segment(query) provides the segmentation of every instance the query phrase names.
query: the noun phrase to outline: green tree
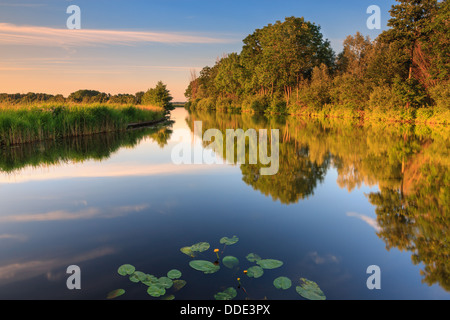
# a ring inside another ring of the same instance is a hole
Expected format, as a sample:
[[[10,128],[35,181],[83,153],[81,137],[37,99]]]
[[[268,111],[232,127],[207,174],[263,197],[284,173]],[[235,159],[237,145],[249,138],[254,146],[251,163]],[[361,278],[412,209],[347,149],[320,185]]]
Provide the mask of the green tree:
[[[438,81],[449,81],[450,75],[450,1],[446,0],[438,3],[431,17],[425,27],[427,36],[422,39],[417,49],[416,62],[420,70],[422,70],[424,80],[428,80],[430,85],[436,85]]]
[[[243,93],[243,87],[242,83],[243,77],[243,68],[240,63],[240,59],[238,53],[233,53],[221,59],[217,64],[217,74],[214,79],[214,83],[217,90],[222,95],[237,100],[239,96]]]
[[[160,80],[155,87],[148,90],[142,97],[142,105],[149,105],[161,107],[168,111],[172,110],[173,106],[171,102],[173,99],[166,85]]]
[[[388,42],[398,42],[401,48],[407,51],[409,57],[408,70],[408,79],[412,78],[413,76],[414,55],[416,50],[416,45],[422,40],[428,37],[431,32],[429,25],[432,21],[433,14],[435,14],[438,7],[438,0],[396,0],[400,3],[393,6],[390,12],[392,18],[388,21],[388,25],[392,28],[381,34],[381,40]]]
[[[145,93],[144,91],[140,91],[136,93],[135,96],[135,103],[138,104],[142,104],[142,97],[143,97]]]
[[[323,63],[329,67],[333,66],[334,54],[328,41],[323,39],[319,26],[307,21],[303,18],[287,17],[284,22],[278,21],[274,24],[270,24],[262,29],[256,31],[245,39],[242,54],[244,60],[243,64],[254,68],[256,74],[252,78],[252,86],[260,87],[263,93],[269,92],[272,96],[276,93],[284,95],[287,104],[289,104],[292,93],[300,84],[302,78],[309,78],[315,66],[319,66]],[[254,61],[248,61],[250,59]]]
[[[356,32],[355,36],[349,36],[345,39],[343,44],[344,46],[342,53],[339,54],[337,61],[337,68],[340,73],[349,73],[354,76],[362,79],[366,74],[371,53],[373,49],[373,44],[369,37],[364,37],[360,32]]]
[[[68,100],[73,102],[82,103],[100,103],[107,102],[109,99],[109,95],[95,90],[79,90],[77,91],[72,93],[68,96]]]

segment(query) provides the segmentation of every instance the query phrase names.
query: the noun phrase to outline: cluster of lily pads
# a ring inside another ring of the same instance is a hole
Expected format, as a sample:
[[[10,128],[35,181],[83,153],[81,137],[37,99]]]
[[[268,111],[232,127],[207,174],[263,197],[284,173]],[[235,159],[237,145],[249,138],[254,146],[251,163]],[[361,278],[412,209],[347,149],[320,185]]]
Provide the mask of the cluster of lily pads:
[[[127,276],[132,283],[141,283],[147,286],[147,293],[151,296],[157,298],[164,296],[164,300],[172,300],[176,297],[172,294],[166,296],[166,291],[171,288],[177,291],[184,287],[187,282],[180,279],[182,275],[181,270],[173,269],[168,272],[166,276],[159,277],[139,271],[137,271],[133,265],[125,264],[118,268],[118,274],[125,277]],[[117,289],[112,291],[107,295],[107,299],[113,299],[125,294],[125,289]]]
[[[118,268],[119,275],[129,277],[129,280],[135,283],[141,283],[147,286],[147,293],[151,296],[157,298],[161,297],[166,300],[170,300],[175,298],[173,294],[166,295],[168,289],[173,288],[175,292],[186,286],[186,281],[180,279],[182,275],[181,271],[174,269],[170,270],[165,277],[158,277],[138,271],[131,264],[124,264]],[[237,270],[240,263],[239,258],[229,255],[227,255],[220,259],[219,249],[214,250],[217,259],[213,261],[196,258],[211,248],[209,242],[200,242],[193,245],[184,247],[180,249],[181,252],[193,259],[189,263],[190,267],[205,274],[212,274],[218,272],[222,265],[229,269]],[[249,253],[246,257],[247,261],[255,264],[243,271],[243,274],[250,278],[259,278],[263,276],[266,270],[270,270],[277,269],[283,266],[284,262],[274,259],[264,259],[255,253]],[[298,294],[306,299],[313,300],[325,300],[326,296],[315,282],[300,277],[300,284],[294,288]],[[236,289],[242,289],[246,294],[247,292],[241,283],[241,278],[237,278],[238,284],[236,288],[230,287],[214,295],[215,300],[231,300],[237,297],[238,293]],[[290,289],[293,284],[290,278],[283,276],[279,276],[273,282],[274,287],[278,289],[285,290]],[[223,254],[226,247],[236,244],[240,239],[236,236],[231,237],[233,238],[224,237],[218,242],[224,246],[221,252]],[[125,289],[118,289],[109,293],[107,298],[112,299],[120,296],[125,293]]]
[[[255,264],[242,272],[249,278],[259,278],[263,276],[265,270],[272,270],[282,267],[284,263],[282,261],[274,259],[264,259],[255,253],[249,253],[245,258],[250,262]],[[299,285],[295,287],[297,293],[306,299],[313,300],[325,300],[326,296],[315,282],[304,278],[300,278]],[[219,249],[215,249],[217,260],[213,262],[206,260],[191,260],[189,263],[190,267],[206,274],[217,273],[220,269],[220,262]],[[201,242],[191,246],[181,248],[180,251],[192,258],[196,258],[201,253],[207,251],[210,247],[209,242]],[[235,288],[231,287],[214,295],[215,300],[232,300],[237,296],[237,292]],[[273,285],[278,289],[286,290],[292,287],[292,281],[288,277],[280,276],[273,281]],[[230,255],[222,257],[222,265],[230,269],[236,268],[239,264],[239,259]],[[231,238],[225,237],[221,238],[219,242],[224,245],[223,254],[226,246],[233,245],[240,241],[236,235]],[[245,293],[247,291],[241,286],[240,278],[238,278],[238,289],[243,289]]]

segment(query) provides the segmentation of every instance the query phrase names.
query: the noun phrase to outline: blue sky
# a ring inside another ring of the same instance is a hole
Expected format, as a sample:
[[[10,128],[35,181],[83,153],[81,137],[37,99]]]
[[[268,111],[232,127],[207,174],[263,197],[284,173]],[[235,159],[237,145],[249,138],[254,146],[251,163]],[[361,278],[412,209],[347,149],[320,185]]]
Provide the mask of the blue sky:
[[[177,101],[184,101],[184,91],[189,81],[190,69],[198,70],[207,65],[212,66],[216,59],[226,53],[239,52],[242,47],[242,40],[256,29],[290,16],[302,17],[321,26],[324,37],[329,39],[335,51],[340,52],[344,38],[359,32],[374,38],[386,27],[390,9],[395,0],[341,0],[292,1],[288,0],[269,1],[263,0],[220,1],[212,0],[164,0],[158,1],[124,0],[0,0],[0,92],[40,92],[68,94],[79,89],[94,89],[111,93],[133,93],[153,87],[159,79],[165,82]],[[66,21],[69,16],[66,12],[68,5],[78,5],[81,10],[81,32],[66,29]],[[369,30],[365,24],[369,16],[366,11],[370,5],[378,5],[381,9],[382,30]]]

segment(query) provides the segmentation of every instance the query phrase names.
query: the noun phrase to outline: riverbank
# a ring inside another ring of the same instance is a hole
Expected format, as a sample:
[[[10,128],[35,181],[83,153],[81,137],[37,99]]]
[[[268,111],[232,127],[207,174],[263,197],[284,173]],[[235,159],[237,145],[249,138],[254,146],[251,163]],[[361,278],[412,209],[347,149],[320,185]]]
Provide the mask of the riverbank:
[[[416,108],[404,108],[380,110],[359,110],[351,108],[331,106],[325,106],[320,110],[312,110],[307,108],[301,109],[290,114],[294,116],[305,116],[319,118],[331,118],[354,119],[358,121],[379,122],[394,122],[415,124],[446,125],[450,123],[450,109],[441,107]]]
[[[127,130],[130,125],[136,126],[141,123],[157,123],[166,119],[166,111],[160,107],[114,104],[54,104],[32,105],[6,105],[0,105],[0,145],[6,146],[45,140],[55,140],[60,138],[86,136],[92,134]]]
[[[210,101],[204,101],[209,99],[198,99],[197,101],[186,103],[186,109],[191,110],[206,111],[208,110],[222,112],[276,115],[297,116],[309,118],[337,118],[355,121],[382,122],[394,122],[415,124],[444,125],[450,124],[450,107],[440,106],[434,106],[418,108],[394,108],[360,109],[349,106],[335,105],[325,105],[321,108],[317,108],[305,106],[301,107],[297,106],[286,107],[285,104],[277,110],[255,103],[248,105],[244,103],[238,105],[231,103],[227,105],[217,104]]]

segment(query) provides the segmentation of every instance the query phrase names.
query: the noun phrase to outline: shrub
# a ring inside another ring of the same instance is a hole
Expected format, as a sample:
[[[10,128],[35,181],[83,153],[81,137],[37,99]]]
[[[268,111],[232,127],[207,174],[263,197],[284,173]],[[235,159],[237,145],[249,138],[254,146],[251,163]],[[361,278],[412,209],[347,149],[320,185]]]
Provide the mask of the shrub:
[[[370,95],[368,106],[369,111],[386,111],[389,109],[397,109],[403,107],[403,102],[401,98],[396,94],[388,84],[375,87]]]
[[[287,113],[287,108],[286,101],[277,98],[273,98],[267,110],[268,113],[284,114]]]
[[[450,124],[450,108],[441,106],[431,107],[421,108],[417,109],[416,114],[416,123],[420,123],[441,124]]]
[[[403,80],[396,78],[393,84],[393,90],[396,95],[399,96],[403,103],[403,105],[408,105],[414,108],[422,107],[428,104],[429,100],[425,89],[419,81],[413,78],[405,80]]]
[[[218,99],[217,97],[216,108],[219,111],[227,112],[228,111],[233,111],[241,109],[241,107],[238,100],[226,97],[219,97]]]
[[[269,108],[270,104],[269,97],[267,96],[255,95],[257,96],[250,96],[246,97],[242,103],[242,110],[247,112],[256,113],[263,113]]]
[[[216,106],[216,102],[214,98],[205,98],[198,101],[197,108],[199,110],[215,110]]]
[[[331,103],[336,105],[340,105],[350,107],[356,109],[364,109],[367,105],[371,92],[369,84],[365,81],[348,74],[344,74],[336,77],[333,82],[330,91],[330,95]]]
[[[446,82],[437,85],[431,88],[430,89],[429,91],[432,102],[436,107],[446,109],[450,109],[450,82]]]

